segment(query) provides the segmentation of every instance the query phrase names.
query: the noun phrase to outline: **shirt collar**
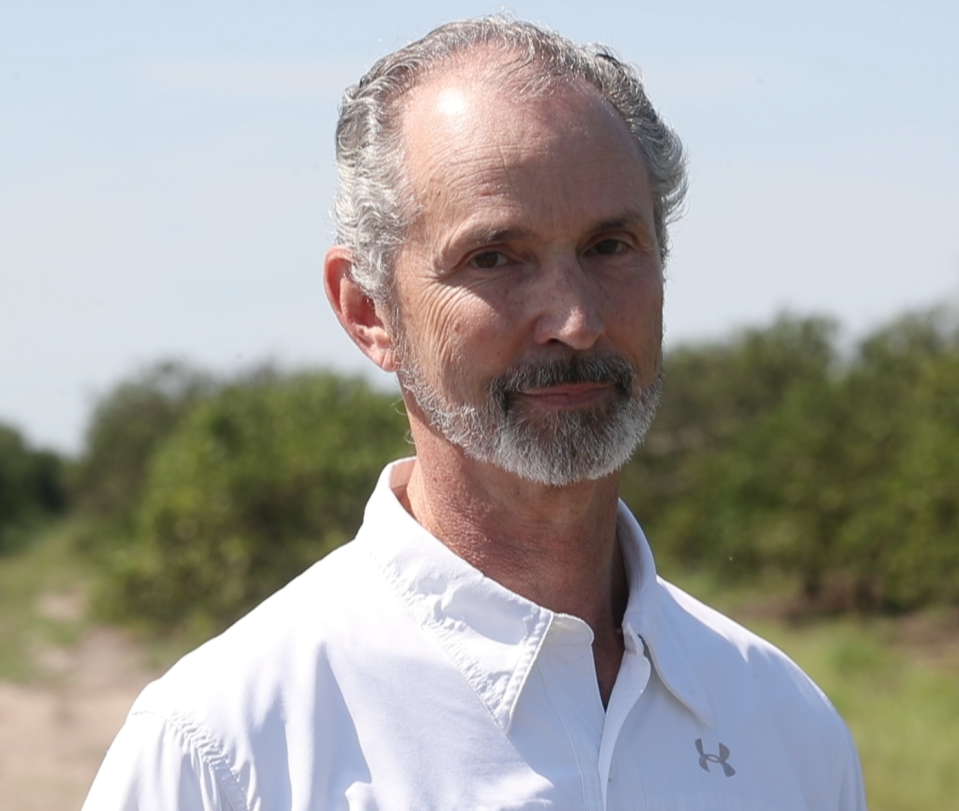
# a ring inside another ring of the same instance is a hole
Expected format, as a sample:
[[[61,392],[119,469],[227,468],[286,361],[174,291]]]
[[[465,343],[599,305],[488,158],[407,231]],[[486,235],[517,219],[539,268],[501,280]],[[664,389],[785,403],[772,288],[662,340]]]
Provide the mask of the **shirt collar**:
[[[415,622],[430,636],[458,669],[501,728],[507,732],[522,689],[555,619],[564,617],[505,588],[463,560],[417,522],[404,508],[393,490],[407,482],[414,460],[408,458],[389,465],[383,472],[367,505],[364,521],[357,538]],[[630,594],[623,625],[626,633],[642,639],[661,680],[678,699],[710,726],[711,712],[701,684],[697,679],[688,652],[665,626],[660,610],[661,586],[657,578],[652,553],[640,527],[624,504],[619,502],[618,529],[630,582]]]
[[[684,634],[670,622],[669,608],[674,605],[657,574],[651,548],[640,526],[626,505],[620,500],[618,510],[617,531],[630,584],[629,598],[623,622],[624,634],[642,640],[646,652],[661,681],[674,696],[708,726],[713,726],[713,716],[706,692],[700,679],[694,651],[690,651],[684,641]]]

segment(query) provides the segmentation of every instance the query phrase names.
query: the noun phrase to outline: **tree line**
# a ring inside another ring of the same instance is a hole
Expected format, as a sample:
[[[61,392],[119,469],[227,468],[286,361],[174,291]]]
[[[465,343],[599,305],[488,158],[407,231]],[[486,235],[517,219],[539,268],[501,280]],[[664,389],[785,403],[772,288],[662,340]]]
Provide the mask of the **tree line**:
[[[626,498],[642,518],[659,554],[674,565],[704,568],[729,581],[771,573],[792,584],[811,607],[894,612],[936,604],[959,604],[959,325],[954,312],[939,310],[904,316],[849,348],[841,348],[836,324],[824,319],[782,318],[765,329],[746,330],[725,342],[679,348],[668,355],[666,392],[660,414],[645,447],[626,470]]]
[[[14,551],[28,542],[38,525],[64,512],[67,506],[67,496],[62,459],[55,453],[30,447],[19,431],[11,426],[0,424],[0,555]]]
[[[906,315],[851,346],[843,345],[837,325],[827,319],[783,316],[768,326],[740,331],[723,340],[678,346],[666,353],[663,403],[646,442],[623,471],[622,496],[642,522],[663,571],[702,570],[723,581],[772,577],[810,609],[898,612],[933,605],[959,604],[959,326],[954,313],[940,310]],[[412,453],[399,395],[375,392],[362,382],[325,372],[282,373],[265,367],[225,380],[182,364],[160,363],[122,382],[100,399],[89,425],[83,456],[73,461],[29,450],[10,429],[0,430],[0,531],[70,507],[83,521],[79,542],[103,572],[95,601],[101,614],[160,628],[188,626],[200,635],[222,628],[354,533],[377,475],[386,461]]]

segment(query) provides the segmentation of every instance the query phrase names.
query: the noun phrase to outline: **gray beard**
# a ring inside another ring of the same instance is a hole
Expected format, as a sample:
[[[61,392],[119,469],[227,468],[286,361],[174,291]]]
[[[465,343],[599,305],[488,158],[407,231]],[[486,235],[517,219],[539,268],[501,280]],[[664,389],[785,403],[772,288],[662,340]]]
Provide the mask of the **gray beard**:
[[[451,404],[438,389],[428,383],[413,355],[406,350],[398,375],[401,385],[415,400],[435,429],[474,460],[492,464],[513,475],[546,485],[561,487],[575,482],[602,478],[620,469],[643,441],[656,413],[662,388],[662,373],[647,387],[634,386],[635,372],[622,356],[578,357],[517,365],[491,381],[483,405]],[[587,409],[533,413],[518,404],[516,395],[525,390],[585,382],[612,384],[617,396],[608,402]]]

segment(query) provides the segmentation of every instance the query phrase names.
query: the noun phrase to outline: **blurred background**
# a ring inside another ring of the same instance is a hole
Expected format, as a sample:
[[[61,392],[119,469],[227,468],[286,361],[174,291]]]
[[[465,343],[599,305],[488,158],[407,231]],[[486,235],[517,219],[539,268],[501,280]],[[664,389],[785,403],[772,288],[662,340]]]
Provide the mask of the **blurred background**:
[[[220,629],[354,532],[379,467],[409,449],[393,381],[375,371],[342,334],[322,294],[321,259],[332,240],[333,132],[339,95],[380,56],[450,19],[504,9],[471,2],[169,2],[162,4],[0,2],[0,810],[77,806],[135,692],[182,651]],[[643,70],[651,98],[687,142],[692,177],[686,217],[674,227],[667,296],[667,381],[663,407],[648,443],[625,470],[623,494],[648,531],[662,572],[783,645],[822,684],[849,721],[861,749],[873,811],[953,807],[959,781],[959,446],[959,48],[959,7],[952,3],[813,2],[787,7],[762,2],[579,3],[514,2],[510,10],[580,41],[604,41]]]

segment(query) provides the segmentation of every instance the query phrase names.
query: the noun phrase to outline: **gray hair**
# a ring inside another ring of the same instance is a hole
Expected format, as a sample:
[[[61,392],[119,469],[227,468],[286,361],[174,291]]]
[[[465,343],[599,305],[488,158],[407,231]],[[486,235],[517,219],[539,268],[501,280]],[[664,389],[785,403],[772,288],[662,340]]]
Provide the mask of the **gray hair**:
[[[380,59],[357,84],[348,88],[343,96],[336,133],[336,157],[340,181],[334,209],[338,243],[348,248],[353,256],[352,278],[375,300],[389,305],[394,261],[415,213],[405,172],[402,133],[402,100],[430,74],[478,47],[489,46],[515,57],[505,68],[519,75],[535,74],[523,89],[529,93],[558,82],[579,79],[591,86],[621,115],[646,160],[654,202],[654,225],[664,263],[669,247],[667,225],[679,216],[687,188],[685,152],[677,135],[659,116],[646,95],[639,72],[602,45],[579,46],[564,37],[531,24],[499,15],[445,24],[419,40]]]

